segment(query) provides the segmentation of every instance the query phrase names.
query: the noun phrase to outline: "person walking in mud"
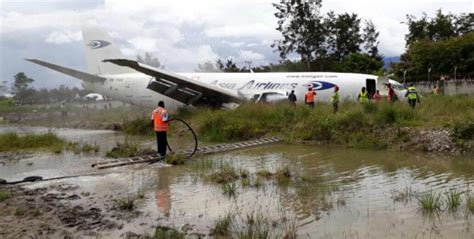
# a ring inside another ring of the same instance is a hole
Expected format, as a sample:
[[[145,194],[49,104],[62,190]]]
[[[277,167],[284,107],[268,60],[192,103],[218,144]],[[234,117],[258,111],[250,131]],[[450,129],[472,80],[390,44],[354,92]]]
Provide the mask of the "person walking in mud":
[[[158,103],[158,107],[154,110],[153,110],[151,118],[151,122],[155,131],[157,140],[157,156],[162,158],[166,156],[167,140],[168,122],[169,122],[173,119],[170,119],[168,113],[166,109],[163,101],[159,101]]]

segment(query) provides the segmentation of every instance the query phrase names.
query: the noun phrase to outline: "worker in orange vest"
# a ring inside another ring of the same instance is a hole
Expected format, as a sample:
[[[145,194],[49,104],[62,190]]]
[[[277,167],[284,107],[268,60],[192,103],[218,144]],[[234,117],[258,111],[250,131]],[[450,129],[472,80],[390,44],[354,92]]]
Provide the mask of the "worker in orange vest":
[[[315,96],[317,95],[315,91],[313,91],[311,87],[307,89],[309,90],[308,91],[305,95],[305,103],[311,107],[311,108],[315,108],[314,107]]]
[[[166,109],[163,101],[159,101],[158,106],[152,113],[151,119],[154,130],[156,134],[157,142],[157,149],[158,155],[156,156],[163,157],[166,155],[167,142],[167,138],[168,122],[172,120],[171,118],[170,120],[168,113]]]

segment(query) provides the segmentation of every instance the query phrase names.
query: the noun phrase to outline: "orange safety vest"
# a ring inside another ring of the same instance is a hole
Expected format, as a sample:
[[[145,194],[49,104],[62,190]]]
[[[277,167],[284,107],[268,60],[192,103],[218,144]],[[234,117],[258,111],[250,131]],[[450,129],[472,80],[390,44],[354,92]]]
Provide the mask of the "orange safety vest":
[[[314,101],[314,95],[315,97],[314,92],[315,91],[308,91],[306,94],[306,103],[313,103]]]
[[[167,115],[167,110],[161,107],[159,107],[153,111],[152,115],[154,123],[154,131],[157,132],[161,132],[165,131],[165,133],[168,129],[168,122],[163,121],[163,116],[166,115]]]

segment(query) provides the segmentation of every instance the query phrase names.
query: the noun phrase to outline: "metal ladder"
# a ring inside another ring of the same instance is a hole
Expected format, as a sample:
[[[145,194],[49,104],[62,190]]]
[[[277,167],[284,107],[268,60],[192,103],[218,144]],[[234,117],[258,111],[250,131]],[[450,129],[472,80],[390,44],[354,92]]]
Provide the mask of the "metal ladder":
[[[251,147],[259,146],[272,143],[280,142],[282,139],[278,137],[268,137],[270,138],[265,138],[232,143],[219,144],[215,145],[200,147],[196,150],[195,154],[197,155],[201,154],[202,155],[224,152],[239,149]],[[152,162],[157,160],[159,158],[154,154],[148,154],[150,155],[145,155],[119,159],[109,160],[98,162],[91,165],[91,167],[99,169],[103,169],[122,166],[129,165]],[[175,151],[174,154],[183,156],[191,154],[192,149],[187,150],[183,150]]]

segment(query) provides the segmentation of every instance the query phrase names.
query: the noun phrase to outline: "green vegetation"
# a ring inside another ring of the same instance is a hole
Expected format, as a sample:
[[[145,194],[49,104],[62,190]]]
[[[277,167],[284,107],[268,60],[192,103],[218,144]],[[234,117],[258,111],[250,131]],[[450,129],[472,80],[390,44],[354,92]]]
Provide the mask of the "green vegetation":
[[[121,130],[125,133],[131,135],[150,135],[154,132],[153,131],[150,125],[151,123],[150,118],[148,117],[139,117],[132,120],[128,120],[121,124]]]
[[[227,183],[221,184],[221,188],[223,192],[224,195],[230,198],[231,197],[236,196],[237,192],[237,188],[238,188],[237,184],[234,182],[231,182]]]
[[[133,194],[127,194],[127,196],[120,198],[116,200],[117,206],[120,210],[128,211],[132,211],[135,207],[136,205],[136,201],[138,198],[138,196]]]
[[[451,191],[450,190],[446,197],[446,201],[447,209],[451,211],[453,211],[457,210],[461,203],[461,194],[454,190]]]
[[[106,153],[106,157],[116,158],[120,158],[133,157],[133,156],[149,154],[156,152],[152,150],[147,148],[143,148],[137,144],[133,143],[130,142],[126,140],[124,143],[117,142],[117,145],[107,152]]]
[[[11,197],[11,194],[8,192],[4,191],[0,191],[0,202],[2,202],[6,200]]]
[[[0,134],[0,152],[11,151],[15,151],[31,149],[38,149],[40,148],[52,150],[59,148],[63,148],[67,146],[67,142],[57,136],[54,132],[50,132],[42,134],[33,134],[19,135],[13,132],[11,133],[6,133]]]
[[[273,176],[273,173],[272,173],[266,169],[262,169],[256,172],[257,176],[267,178],[269,178]]]
[[[275,178],[276,178],[278,184],[280,185],[284,185],[289,183],[292,176],[293,176],[288,166],[285,166],[278,169],[277,170],[275,174]]]
[[[242,239],[252,239],[257,238],[261,239],[272,238],[271,231],[271,221],[269,218],[265,217],[260,213],[256,214],[252,212],[251,214],[247,214],[243,226],[236,228],[236,232],[237,238]]]
[[[211,230],[211,234],[214,236],[229,236],[230,234],[230,227],[232,223],[233,219],[233,215],[229,213],[223,217],[219,217],[214,223],[213,229]]]
[[[0,134],[0,152],[14,151],[31,150],[46,150],[51,151],[55,153],[60,153],[64,150],[69,150],[74,152],[74,154],[95,152],[96,153],[100,150],[99,146],[86,143],[82,142],[69,142],[57,136],[52,130],[47,133],[37,134],[30,133],[25,135],[20,135],[14,132]]]
[[[432,214],[440,212],[442,208],[442,203],[441,196],[435,193],[431,192],[422,196],[418,199],[419,203],[420,209],[423,213]]]
[[[398,128],[402,127],[421,128],[438,127],[442,126],[452,128],[455,132],[456,137],[467,138],[472,137],[474,117],[474,96],[427,96],[422,99],[422,103],[413,111],[406,102],[399,102],[392,104],[381,102],[363,105],[353,102],[345,102],[341,104],[339,113],[333,115],[331,105],[326,103],[317,103],[314,109],[301,105],[296,107],[286,104],[245,104],[232,111],[201,109],[193,114],[187,116],[189,121],[195,123],[195,127],[201,140],[215,142],[239,141],[257,138],[267,135],[283,136],[287,141],[295,142],[311,140],[346,145],[350,147],[384,149],[391,143],[402,142],[409,140],[409,136],[403,134]]]
[[[408,14],[406,23],[409,31],[405,37],[406,41],[407,51],[401,55],[401,62],[392,65],[392,71],[402,78],[404,70],[409,70],[406,77],[407,80],[412,81],[426,80],[428,68],[432,68],[431,75],[431,79],[439,79],[439,76],[444,74],[451,75],[456,66],[458,76],[472,75],[474,67],[474,56],[472,53],[472,42],[474,42],[474,35],[472,28],[473,15],[469,13],[462,13],[458,15],[454,15],[450,13],[444,15],[440,9],[434,17],[428,17],[425,13],[420,19]]]
[[[16,208],[15,211],[14,215],[19,217],[23,217],[26,213],[27,212],[26,209],[22,208]]]
[[[467,209],[472,213],[474,213],[474,197],[472,196],[467,196],[466,199]]]
[[[187,158],[181,155],[174,154],[170,154],[165,157],[165,161],[167,164],[176,165],[181,165],[185,163]]]
[[[236,181],[239,177],[239,176],[235,168],[228,164],[224,163],[221,163],[217,168],[217,169],[208,176],[209,180],[215,183],[222,184],[227,184]]]
[[[161,226],[157,226],[159,227],[156,227],[155,232],[153,236],[153,239],[184,239],[185,237],[185,233],[180,232],[177,230],[173,228]]]

